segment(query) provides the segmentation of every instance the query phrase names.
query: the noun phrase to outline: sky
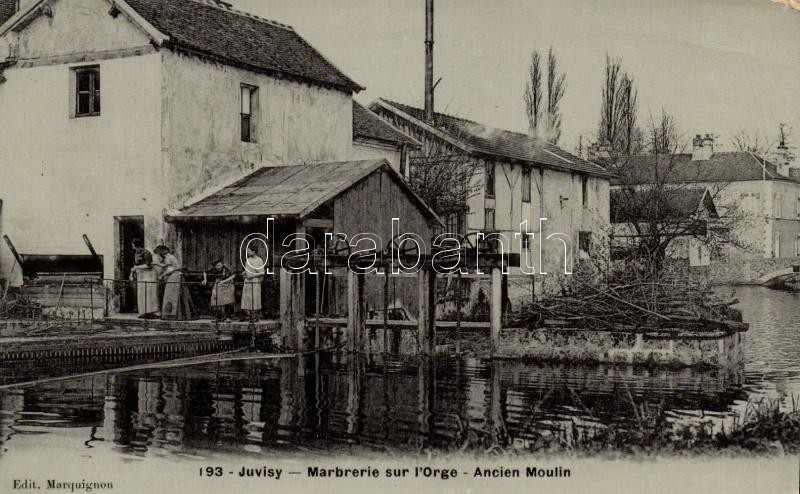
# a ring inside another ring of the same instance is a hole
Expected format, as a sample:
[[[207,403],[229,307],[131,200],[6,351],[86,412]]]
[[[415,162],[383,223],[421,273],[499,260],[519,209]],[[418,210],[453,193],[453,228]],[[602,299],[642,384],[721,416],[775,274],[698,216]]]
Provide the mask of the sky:
[[[793,127],[792,145],[800,147],[800,12],[779,1],[756,0],[435,0],[435,34],[434,65],[435,79],[443,78],[436,89],[435,110],[474,120],[490,126],[525,132],[527,128],[523,97],[531,52],[553,46],[561,69],[566,73],[567,86],[562,105],[562,147],[573,152],[579,138],[590,142],[596,135],[606,54],[621,58],[623,69],[633,76],[639,92],[639,121],[645,123],[664,108],[673,114],[684,139],[702,132],[718,135],[716,149],[731,149],[730,138],[739,131],[760,135],[774,143],[780,121]],[[237,8],[290,25],[342,71],[367,89],[354,97],[365,105],[380,97],[422,107],[424,80],[424,0],[228,0]]]

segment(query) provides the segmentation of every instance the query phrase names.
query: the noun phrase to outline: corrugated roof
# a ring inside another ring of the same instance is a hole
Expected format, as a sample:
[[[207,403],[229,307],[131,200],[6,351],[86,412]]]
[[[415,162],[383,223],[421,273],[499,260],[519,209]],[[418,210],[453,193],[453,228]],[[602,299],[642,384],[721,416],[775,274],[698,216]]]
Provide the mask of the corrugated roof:
[[[289,26],[244,13],[210,0],[125,0],[135,11],[162,33],[169,36],[172,47],[185,49],[214,58],[224,62],[256,70],[277,73],[349,91],[359,91],[363,88],[346,76]]]
[[[624,158],[625,184],[684,182],[726,182],[756,180],[783,180],[798,182],[796,178],[786,177],[779,174],[777,165],[750,152],[722,152],[713,154],[708,160],[692,161],[692,154],[680,154],[665,156],[644,155]],[[615,180],[611,182],[619,184],[620,180]],[[659,177],[655,178],[657,172]]]
[[[353,101],[353,138],[360,138],[376,140],[396,145],[407,144],[418,146],[418,142],[395,128],[383,120],[376,114],[355,101]]]
[[[607,170],[598,165],[585,160],[543,140],[525,134],[487,126],[473,121],[440,113],[434,113],[434,127],[452,138],[464,144],[473,152],[495,158],[533,163],[566,170],[607,177],[612,176]],[[424,123],[424,110],[399,103],[381,99],[378,103],[384,103],[389,112],[394,108]]]
[[[0,0],[0,26],[6,21],[13,16],[16,11],[16,0]]]
[[[431,218],[437,219],[436,215],[413,193],[385,159],[369,160],[261,168],[238,181],[183,209],[171,219],[203,218],[233,216],[259,216],[304,218],[326,202],[337,196],[361,180],[379,169],[383,169],[392,174],[407,191],[411,200],[417,203],[421,210]]]
[[[682,220],[690,218],[703,205],[712,217],[717,217],[717,211],[713,199],[706,188],[696,187],[683,187],[658,191],[652,194],[647,190],[625,190],[611,189],[610,194],[610,215],[612,223],[628,223],[656,218],[662,218],[666,221],[671,219]],[[627,207],[621,207],[626,201],[630,201]],[[631,194],[635,197],[625,197]]]

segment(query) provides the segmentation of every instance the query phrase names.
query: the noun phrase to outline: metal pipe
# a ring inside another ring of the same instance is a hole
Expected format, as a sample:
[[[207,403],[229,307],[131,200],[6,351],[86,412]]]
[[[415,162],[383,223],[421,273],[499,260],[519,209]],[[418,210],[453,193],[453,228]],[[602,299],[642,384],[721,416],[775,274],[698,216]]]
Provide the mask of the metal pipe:
[[[428,123],[433,123],[434,106],[433,60],[434,28],[434,0],[426,0],[426,4],[425,19],[426,23],[425,48],[425,93],[424,108],[425,118]]]
[[[8,236],[9,235],[3,235],[3,238],[8,246],[13,255],[21,267],[23,264],[22,258],[15,248],[11,240]]]
[[[99,257],[87,235],[88,234],[83,234],[82,237],[91,254],[95,257]]]

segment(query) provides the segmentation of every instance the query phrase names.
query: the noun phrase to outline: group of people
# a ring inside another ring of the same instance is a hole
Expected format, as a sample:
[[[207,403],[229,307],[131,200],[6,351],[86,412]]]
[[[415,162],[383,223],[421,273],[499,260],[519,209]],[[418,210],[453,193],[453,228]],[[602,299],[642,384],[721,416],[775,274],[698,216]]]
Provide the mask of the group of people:
[[[197,312],[180,263],[169,247],[160,245],[153,249],[152,254],[144,247],[139,239],[133,241],[134,257],[134,265],[130,273],[130,280],[136,282],[137,307],[140,318],[158,318],[174,320],[191,320],[197,318]],[[221,320],[229,317],[235,304],[235,276],[232,271],[220,258],[212,262],[212,268],[203,274],[203,284],[213,283],[209,305],[215,317]],[[247,248],[247,268],[242,273],[244,280],[241,297],[240,308],[252,322],[257,320],[261,311],[261,286],[264,275],[264,261],[259,257],[256,248],[252,245]]]

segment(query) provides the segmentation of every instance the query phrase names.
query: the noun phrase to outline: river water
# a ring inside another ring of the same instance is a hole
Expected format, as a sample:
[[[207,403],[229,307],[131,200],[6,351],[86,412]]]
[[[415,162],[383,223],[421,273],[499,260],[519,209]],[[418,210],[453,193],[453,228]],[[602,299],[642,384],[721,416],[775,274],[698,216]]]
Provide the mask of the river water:
[[[125,458],[140,457],[182,459],[237,456],[274,457],[339,454],[344,449],[393,453],[415,453],[430,447],[456,448],[468,439],[477,445],[501,437],[512,447],[528,449],[547,439],[567,436],[577,430],[613,424],[635,427],[644,411],[663,408],[674,421],[727,421],[744,412],[748,403],[764,399],[777,400],[788,410],[800,396],[800,296],[758,287],[736,287],[735,291],[746,321],[752,323],[746,337],[744,368],[732,371],[673,370],[607,366],[556,365],[503,361],[437,359],[432,361],[409,359],[366,360],[327,355],[297,359],[259,359],[105,374],[0,391],[0,458],[46,445],[47,454],[63,458],[100,455]]]

